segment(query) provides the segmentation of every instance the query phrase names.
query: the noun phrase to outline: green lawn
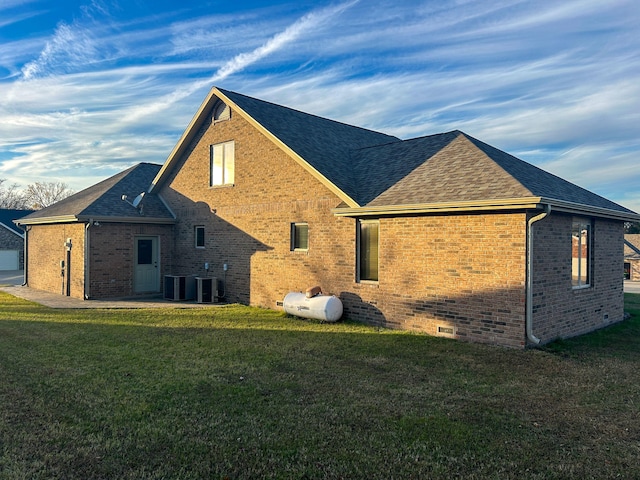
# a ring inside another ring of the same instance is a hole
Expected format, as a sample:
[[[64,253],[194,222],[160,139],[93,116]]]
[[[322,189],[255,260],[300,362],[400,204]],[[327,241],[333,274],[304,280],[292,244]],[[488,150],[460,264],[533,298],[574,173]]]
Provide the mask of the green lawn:
[[[278,312],[235,306],[208,309],[124,310],[52,310],[0,293],[0,479],[142,479],[331,478],[396,479],[417,478],[574,479],[640,478],[640,295],[624,295],[633,319],[582,338],[558,342],[543,349],[520,351],[470,344],[416,334],[381,330],[353,323],[322,324],[287,317]]]

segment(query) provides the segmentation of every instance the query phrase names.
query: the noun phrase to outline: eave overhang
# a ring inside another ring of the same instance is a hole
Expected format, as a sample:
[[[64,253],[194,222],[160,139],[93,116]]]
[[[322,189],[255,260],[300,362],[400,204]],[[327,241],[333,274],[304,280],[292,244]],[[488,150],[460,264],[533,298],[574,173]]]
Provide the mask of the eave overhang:
[[[31,219],[22,219],[15,222],[17,225],[24,226],[68,223],[86,223],[90,222],[113,223],[157,224],[175,224],[176,220],[171,218],[137,217],[92,216],[81,216],[68,215],[64,216],[47,217]]]
[[[447,202],[426,204],[354,207],[339,207],[331,210],[332,214],[339,217],[355,217],[406,216],[424,214],[459,213],[493,211],[540,210],[546,205],[551,205],[554,212],[559,212],[600,217],[623,221],[640,221],[640,214],[625,212],[541,197],[525,197],[521,198],[495,199],[478,201]]]

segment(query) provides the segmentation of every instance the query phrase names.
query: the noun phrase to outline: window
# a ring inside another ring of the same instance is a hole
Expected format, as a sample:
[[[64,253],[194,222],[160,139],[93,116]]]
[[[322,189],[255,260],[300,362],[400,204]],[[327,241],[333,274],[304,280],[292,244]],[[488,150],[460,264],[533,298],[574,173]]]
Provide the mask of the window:
[[[631,263],[629,262],[624,262],[624,280],[630,280],[631,278]]]
[[[291,223],[291,251],[300,250],[308,250],[309,235],[308,234],[308,223]]]
[[[231,116],[231,112],[229,107],[222,101],[218,101],[214,108],[212,117],[214,123],[222,121],[229,120]]]
[[[204,226],[195,226],[195,247],[198,248],[205,248],[205,230]]]
[[[357,257],[358,261],[358,281],[378,281],[378,261],[379,239],[379,221],[375,220],[369,220],[365,221],[359,221],[358,234],[358,253]]]
[[[574,218],[572,224],[572,287],[577,288],[586,287],[590,285],[591,277],[590,271],[591,267],[591,259],[592,229],[590,219]]]
[[[234,142],[232,141],[211,146],[210,157],[210,186],[232,185],[234,182]]]

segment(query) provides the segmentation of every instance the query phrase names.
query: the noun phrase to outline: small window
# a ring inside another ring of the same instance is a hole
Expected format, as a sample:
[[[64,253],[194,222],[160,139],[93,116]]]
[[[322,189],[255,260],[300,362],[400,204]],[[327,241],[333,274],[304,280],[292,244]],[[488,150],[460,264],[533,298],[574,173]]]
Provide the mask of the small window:
[[[357,256],[358,264],[357,268],[358,272],[358,281],[378,281],[379,240],[379,221],[376,220],[358,221],[358,252]]]
[[[590,220],[581,218],[574,218],[572,224],[572,286],[575,288],[589,287],[591,280],[591,262],[592,228]]]
[[[309,243],[308,224],[306,223],[291,223],[291,251],[302,250],[308,250]]]
[[[229,107],[222,101],[218,101],[213,110],[212,118],[214,123],[220,122],[222,121],[229,120],[231,116],[231,111]]]
[[[203,226],[195,226],[195,247],[198,248],[205,248],[205,227]]]
[[[232,185],[234,182],[234,160],[235,152],[234,141],[213,145],[211,145],[210,158],[210,186]]]

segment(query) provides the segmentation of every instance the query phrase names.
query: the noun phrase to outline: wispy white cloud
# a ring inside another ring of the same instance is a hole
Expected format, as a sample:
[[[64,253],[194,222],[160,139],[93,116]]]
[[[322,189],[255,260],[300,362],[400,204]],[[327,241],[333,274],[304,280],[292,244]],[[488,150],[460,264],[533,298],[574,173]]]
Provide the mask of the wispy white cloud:
[[[640,178],[634,167],[640,148],[640,39],[637,34],[640,12],[633,0],[581,0],[525,2],[518,0],[483,2],[460,0],[382,0],[375,2],[324,3],[310,11],[305,3],[281,1],[257,9],[234,7],[223,11],[192,5],[176,10],[155,9],[140,15],[138,2],[122,3],[120,11],[95,3],[52,22],[48,39],[33,32],[0,44],[0,177],[27,184],[35,180],[43,161],[52,168],[47,172],[82,189],[96,177],[109,175],[138,161],[163,162],[212,84],[353,124],[384,131],[405,138],[459,129],[639,211],[640,199],[632,193]],[[20,12],[18,0],[9,0],[17,7],[0,19],[33,14],[33,7]]]
[[[262,45],[248,52],[239,53],[222,65],[211,77],[196,81],[177,89],[160,99],[142,107],[138,107],[127,118],[128,123],[137,121],[142,117],[155,114],[167,108],[171,105],[191,95],[195,92],[216,83],[224,80],[230,76],[241,71],[296,40],[307,31],[356,4],[360,0],[352,0],[345,3],[313,11],[305,15],[283,30],[270,38]]]

